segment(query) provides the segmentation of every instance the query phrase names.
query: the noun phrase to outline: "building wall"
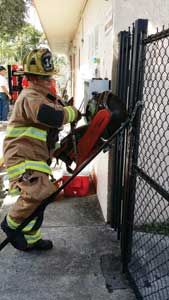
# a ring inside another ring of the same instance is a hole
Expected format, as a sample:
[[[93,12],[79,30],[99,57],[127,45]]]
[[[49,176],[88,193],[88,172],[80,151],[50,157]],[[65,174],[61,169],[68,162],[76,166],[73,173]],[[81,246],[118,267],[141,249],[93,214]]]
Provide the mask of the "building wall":
[[[112,59],[113,57],[112,52],[113,48],[112,39],[112,1],[99,0],[89,0],[86,7],[73,43],[73,50],[76,54],[75,65],[75,76],[76,80],[75,87],[75,101],[76,107],[79,107],[81,102],[83,101],[84,91],[84,81],[91,79],[94,77],[98,77],[111,79],[112,65]],[[106,221],[107,217],[107,196],[108,174],[108,154],[100,154],[94,161],[92,164],[97,178],[97,193],[102,209]],[[94,58],[98,62],[94,64]]]
[[[111,79],[112,52],[112,31],[105,32],[105,26],[107,22],[107,15],[109,11],[112,16],[112,0],[107,1],[103,0],[100,1],[96,0],[89,0],[83,15],[77,32],[74,41],[74,50],[76,54],[76,89],[75,94],[76,102],[79,103],[83,100],[83,84],[84,80],[90,79],[96,75],[95,73],[96,67],[98,70],[98,77],[107,77]],[[95,58],[100,59],[100,63],[98,64],[93,63],[94,56]]]
[[[136,0],[138,1],[132,0],[112,0],[113,8],[113,18],[114,22],[113,33],[113,68],[112,66],[113,74],[113,85],[112,87],[115,91],[116,79],[116,68],[118,56],[118,33],[123,30],[126,30],[129,26],[132,27],[133,22],[138,19],[148,19],[148,35],[155,33],[158,26],[159,31],[162,30],[162,26],[165,25],[167,29],[169,22],[168,16],[169,6],[169,0]]]
[[[118,54],[118,33],[122,30],[126,30],[137,18],[149,19],[148,32],[150,34],[155,33],[157,28],[162,29],[162,24],[168,26],[168,22],[169,0],[108,0],[89,0],[86,6],[75,37],[73,43],[73,50],[75,54],[75,103],[78,108],[83,99],[84,93],[83,84],[85,80],[90,79],[95,76],[112,79],[112,87],[115,92],[116,80],[116,74]],[[109,170],[108,161],[108,154],[101,154],[94,160],[94,168],[97,178],[97,192],[105,220],[107,220],[108,200],[108,174]],[[99,63],[95,64],[93,58]]]

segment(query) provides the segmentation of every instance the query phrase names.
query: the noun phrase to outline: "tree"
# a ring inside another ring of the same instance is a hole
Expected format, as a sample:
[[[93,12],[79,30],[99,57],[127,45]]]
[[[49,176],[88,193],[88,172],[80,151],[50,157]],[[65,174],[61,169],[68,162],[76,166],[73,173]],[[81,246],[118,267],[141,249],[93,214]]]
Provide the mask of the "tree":
[[[26,25],[22,27],[22,31],[19,31],[17,35],[16,36],[11,38],[9,34],[7,33],[5,34],[3,38],[1,38],[0,53],[0,59],[1,63],[6,64],[10,64],[17,63],[21,64],[24,56],[31,50],[35,48],[37,48],[41,46],[47,46],[47,41],[43,33],[35,29],[32,25],[27,23]]]
[[[16,36],[14,40],[13,49],[15,52],[15,60],[18,61],[22,61],[24,57],[29,51],[39,47],[41,46],[45,46],[47,45],[47,41],[43,33],[37,30],[30,24],[26,24],[22,29],[22,32],[19,32],[17,36]]]
[[[68,96],[72,94],[70,92],[71,88],[71,82],[70,77],[71,79],[70,68],[70,64],[67,56],[63,55],[59,55],[54,53],[53,56],[53,57],[55,68],[57,71],[56,81],[57,83],[57,90],[64,100],[67,101],[67,99],[71,96]]]
[[[25,20],[27,13],[28,6],[30,5],[31,1],[32,0],[14,0],[16,1],[10,0],[0,0],[0,28],[1,26],[0,32],[0,36],[1,38],[8,33],[11,37],[16,35],[19,30],[25,25]]]

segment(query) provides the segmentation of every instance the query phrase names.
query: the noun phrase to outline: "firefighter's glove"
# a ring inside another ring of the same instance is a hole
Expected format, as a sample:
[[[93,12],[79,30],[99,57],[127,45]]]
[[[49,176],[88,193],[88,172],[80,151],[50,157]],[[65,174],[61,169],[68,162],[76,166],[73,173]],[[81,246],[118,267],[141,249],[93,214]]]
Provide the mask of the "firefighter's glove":
[[[64,106],[65,118],[65,123],[74,123],[80,120],[81,118],[81,113],[73,106],[66,106],[65,108]]]

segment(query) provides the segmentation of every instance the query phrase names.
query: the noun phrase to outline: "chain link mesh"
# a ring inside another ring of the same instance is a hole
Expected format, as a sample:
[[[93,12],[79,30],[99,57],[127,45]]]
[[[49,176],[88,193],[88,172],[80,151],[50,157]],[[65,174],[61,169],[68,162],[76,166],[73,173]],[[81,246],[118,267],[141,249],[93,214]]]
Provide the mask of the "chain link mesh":
[[[129,269],[144,300],[169,300],[169,197],[163,197],[160,193],[156,187],[156,189],[147,182],[141,176],[137,175],[136,180],[135,208],[134,213],[133,235],[131,259],[129,265]],[[145,66],[143,84],[143,98],[144,106],[142,111],[140,133],[138,160],[138,167],[152,179],[167,194],[169,190],[169,36],[151,41],[145,45]]]

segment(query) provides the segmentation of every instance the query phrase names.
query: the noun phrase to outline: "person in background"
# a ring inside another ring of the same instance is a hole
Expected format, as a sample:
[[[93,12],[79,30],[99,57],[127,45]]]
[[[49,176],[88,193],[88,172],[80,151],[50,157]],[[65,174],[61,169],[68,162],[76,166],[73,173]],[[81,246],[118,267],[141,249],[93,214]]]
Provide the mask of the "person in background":
[[[6,69],[4,66],[0,66],[0,121],[6,121],[8,116],[9,108],[9,101],[12,98],[9,92],[8,83],[6,77],[5,79]]]
[[[3,199],[5,195],[5,193],[3,191],[4,188],[3,177],[1,173],[2,170],[3,172],[4,166],[4,162],[2,157],[0,157],[0,207],[1,205],[1,199]]]
[[[11,240],[11,244],[17,249],[22,251],[41,250],[50,250],[53,245],[51,240],[42,239],[40,228],[43,220],[43,212],[33,219],[21,232],[16,232],[17,228],[25,219],[31,215],[44,199],[48,197],[58,189],[50,180],[51,171],[50,166],[58,137],[59,128],[64,124],[75,122],[81,118],[80,112],[73,106],[68,106],[64,107],[59,104],[57,97],[51,94],[51,83],[52,77],[55,73],[51,52],[47,48],[33,49],[29,54],[25,56],[23,63],[24,72],[30,85],[22,90],[16,102],[9,121],[4,142],[4,162],[7,169],[8,176],[10,183],[11,195],[19,194],[19,197],[1,224],[1,227],[9,238],[12,233],[16,233],[15,239]]]

